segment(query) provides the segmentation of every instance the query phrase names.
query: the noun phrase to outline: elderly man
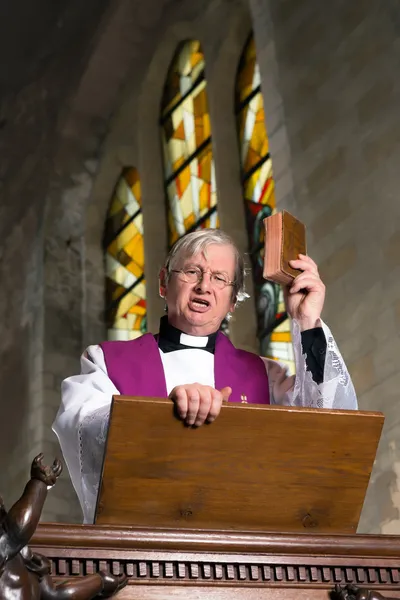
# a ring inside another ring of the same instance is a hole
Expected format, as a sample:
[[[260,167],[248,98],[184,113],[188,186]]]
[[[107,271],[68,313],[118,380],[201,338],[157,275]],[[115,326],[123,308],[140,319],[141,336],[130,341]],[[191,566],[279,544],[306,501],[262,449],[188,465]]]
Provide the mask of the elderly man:
[[[167,315],[162,318],[158,335],[147,334],[132,341],[105,342],[87,349],[81,359],[82,374],[65,379],[62,386],[62,403],[53,427],[57,435],[75,488],[83,509],[85,522],[93,521],[111,401],[113,395],[168,397],[175,402],[179,416],[189,425],[199,426],[218,417],[223,401],[290,405],[316,407],[357,409],[357,400],[348,372],[330,331],[320,318],[326,289],[319,276],[317,266],[309,257],[302,255],[291,263],[293,267],[302,271],[285,291],[286,306],[292,322],[296,376],[290,376],[285,367],[276,362],[235,348],[219,330],[223,320],[246,296],[244,288],[244,262],[232,239],[220,230],[203,229],[184,236],[172,248],[160,273],[159,293],[165,299]]]

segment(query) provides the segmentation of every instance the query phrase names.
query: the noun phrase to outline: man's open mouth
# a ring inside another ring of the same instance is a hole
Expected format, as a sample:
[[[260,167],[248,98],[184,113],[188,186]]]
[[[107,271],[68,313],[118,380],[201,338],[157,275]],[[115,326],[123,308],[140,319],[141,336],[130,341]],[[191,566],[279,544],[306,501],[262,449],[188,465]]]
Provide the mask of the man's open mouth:
[[[209,307],[211,305],[210,304],[207,300],[200,298],[194,298],[191,300],[191,304],[193,308],[198,309],[204,309]]]

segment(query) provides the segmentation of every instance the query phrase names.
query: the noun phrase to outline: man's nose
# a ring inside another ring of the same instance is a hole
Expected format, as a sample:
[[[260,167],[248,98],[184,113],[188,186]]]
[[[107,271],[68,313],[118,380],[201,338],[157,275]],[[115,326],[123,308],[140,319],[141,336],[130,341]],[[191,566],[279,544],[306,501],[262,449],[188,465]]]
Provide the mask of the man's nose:
[[[203,272],[196,285],[196,290],[203,291],[207,291],[212,288],[211,283],[211,273],[210,273],[206,271],[204,272]]]

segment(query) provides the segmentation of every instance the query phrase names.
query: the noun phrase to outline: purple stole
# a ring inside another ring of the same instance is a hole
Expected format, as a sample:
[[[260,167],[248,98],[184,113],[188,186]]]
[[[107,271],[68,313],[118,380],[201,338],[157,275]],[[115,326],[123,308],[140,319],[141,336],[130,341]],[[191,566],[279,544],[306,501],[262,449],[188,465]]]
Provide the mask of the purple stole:
[[[168,397],[163,366],[157,342],[153,335],[149,333],[130,341],[115,341],[105,342],[101,344],[109,377],[119,391],[121,395],[152,397]],[[269,404],[269,383],[264,363],[260,357],[247,351],[236,349],[227,337],[219,331],[217,335],[214,358],[214,369],[215,387],[218,391],[227,386],[232,387],[232,393],[229,400],[233,402],[241,402],[244,395],[248,403]]]

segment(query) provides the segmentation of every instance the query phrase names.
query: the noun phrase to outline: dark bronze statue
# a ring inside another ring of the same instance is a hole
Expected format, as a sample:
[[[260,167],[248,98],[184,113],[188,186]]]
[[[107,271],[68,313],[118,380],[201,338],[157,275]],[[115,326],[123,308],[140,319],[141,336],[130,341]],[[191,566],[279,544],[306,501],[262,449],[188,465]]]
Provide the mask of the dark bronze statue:
[[[335,599],[340,600],[397,600],[394,598],[384,596],[378,592],[367,588],[361,588],[350,584],[342,588],[339,584],[335,586]]]
[[[51,467],[42,465],[43,454],[39,454],[33,461],[31,468],[31,478],[20,498],[7,513],[0,496],[0,600],[90,600],[96,598],[110,598],[127,584],[126,576],[117,577],[101,572],[75,580],[71,580],[60,583],[53,582],[50,573],[50,564],[46,557],[32,552],[27,545],[36,529],[47,494],[47,490],[54,485],[62,470],[61,462],[56,459]]]

